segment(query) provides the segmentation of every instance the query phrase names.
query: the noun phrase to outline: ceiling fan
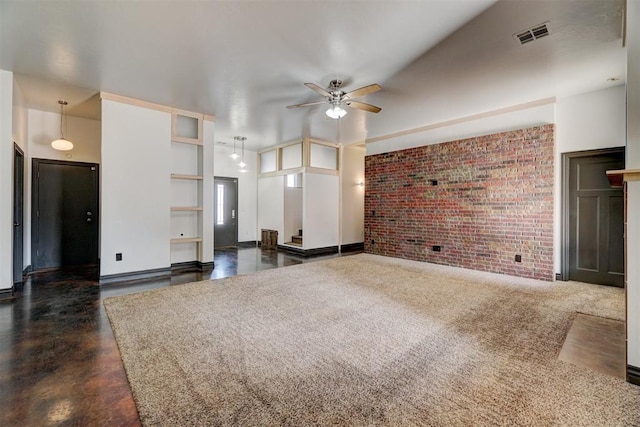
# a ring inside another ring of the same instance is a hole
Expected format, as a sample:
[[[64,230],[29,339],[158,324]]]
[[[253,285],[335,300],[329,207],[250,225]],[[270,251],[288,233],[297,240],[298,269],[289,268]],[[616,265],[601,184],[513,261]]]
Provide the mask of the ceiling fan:
[[[346,92],[341,89],[343,83],[342,80],[336,79],[330,82],[327,91],[314,83],[305,83],[306,86],[325,97],[325,100],[313,102],[292,105],[285,107],[289,109],[317,105],[327,103],[331,105],[326,113],[330,118],[337,119],[344,117],[348,112],[342,106],[347,106],[353,108],[375,113],[381,112],[381,108],[373,105],[353,100],[355,98],[361,97],[371,93],[376,92],[382,89],[380,85],[376,84],[372,84],[349,92]]]

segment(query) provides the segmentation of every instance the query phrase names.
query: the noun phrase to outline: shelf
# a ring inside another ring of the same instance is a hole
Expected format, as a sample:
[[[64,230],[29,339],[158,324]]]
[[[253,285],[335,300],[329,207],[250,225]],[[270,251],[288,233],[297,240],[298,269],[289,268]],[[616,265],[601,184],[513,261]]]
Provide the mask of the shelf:
[[[203,176],[199,175],[195,175],[175,174],[171,174],[171,179],[193,180],[203,180]]]
[[[188,144],[192,145],[203,146],[203,142],[201,141],[193,140],[185,138],[186,139],[182,139],[179,137],[173,137],[172,140],[172,142],[177,143]]]
[[[188,243],[197,243],[202,242],[202,238],[196,237],[183,237],[181,238],[172,238],[170,241],[171,244]]]
[[[627,169],[623,170],[615,170],[607,171],[606,173],[612,187],[622,187],[624,181],[636,181],[640,180],[640,169]]]
[[[171,211],[202,211],[203,209],[202,207],[198,207],[184,206],[181,207],[175,206],[170,207]]]

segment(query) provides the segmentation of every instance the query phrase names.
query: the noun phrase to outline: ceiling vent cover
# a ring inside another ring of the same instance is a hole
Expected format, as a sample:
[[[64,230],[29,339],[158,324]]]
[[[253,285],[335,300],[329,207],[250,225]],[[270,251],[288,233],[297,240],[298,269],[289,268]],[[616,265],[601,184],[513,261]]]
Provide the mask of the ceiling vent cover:
[[[548,23],[544,23],[539,25],[538,25],[521,32],[517,33],[514,35],[519,41],[522,45],[549,35]]]

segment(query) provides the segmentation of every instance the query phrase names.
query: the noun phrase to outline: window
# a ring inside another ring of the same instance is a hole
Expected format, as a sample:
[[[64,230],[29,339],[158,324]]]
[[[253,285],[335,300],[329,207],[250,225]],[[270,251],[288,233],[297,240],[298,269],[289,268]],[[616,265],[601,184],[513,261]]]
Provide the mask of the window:
[[[260,172],[262,173],[275,172],[277,169],[276,160],[276,150],[271,150],[261,154],[261,168]]]
[[[224,225],[224,184],[217,184],[217,190],[216,188],[217,193],[216,212],[216,225]]]

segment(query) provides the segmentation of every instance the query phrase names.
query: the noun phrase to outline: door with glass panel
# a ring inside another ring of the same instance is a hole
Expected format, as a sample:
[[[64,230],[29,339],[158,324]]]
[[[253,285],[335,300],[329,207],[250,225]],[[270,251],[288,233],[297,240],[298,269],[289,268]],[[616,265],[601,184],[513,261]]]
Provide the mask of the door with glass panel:
[[[238,203],[237,192],[237,178],[215,177],[214,180],[214,247],[219,248],[237,245],[237,225],[238,221],[237,214],[238,210],[237,207]]]

